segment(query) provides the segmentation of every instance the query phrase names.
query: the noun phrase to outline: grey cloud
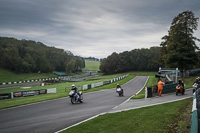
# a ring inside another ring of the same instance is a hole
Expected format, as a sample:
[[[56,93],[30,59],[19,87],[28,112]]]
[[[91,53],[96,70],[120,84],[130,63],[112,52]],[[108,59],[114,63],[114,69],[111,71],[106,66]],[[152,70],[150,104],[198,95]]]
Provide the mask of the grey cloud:
[[[157,0],[83,0],[39,0],[0,0],[0,36],[12,36],[21,39],[30,39],[43,42],[47,45],[50,45],[72,51],[74,54],[86,56],[106,57],[113,52],[122,52],[126,50],[131,50],[135,48],[158,46],[161,41],[161,37],[167,34],[167,30],[169,29],[172,19],[184,10],[192,10],[195,14],[195,16],[200,17],[200,0],[169,0],[165,1]],[[199,32],[196,33],[198,36]]]

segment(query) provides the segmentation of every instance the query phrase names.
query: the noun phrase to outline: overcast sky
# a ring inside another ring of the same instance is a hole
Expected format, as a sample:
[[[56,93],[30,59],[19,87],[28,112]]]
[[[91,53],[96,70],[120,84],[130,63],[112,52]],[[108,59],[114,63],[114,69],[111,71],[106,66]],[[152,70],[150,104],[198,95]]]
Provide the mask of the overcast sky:
[[[200,0],[0,0],[0,36],[7,37],[13,37],[19,39],[33,40],[38,42],[42,42],[46,45],[64,49],[70,51],[75,55],[86,57],[92,56],[98,58],[104,58],[113,53],[114,52],[120,53],[124,51],[129,51],[138,48],[149,48],[153,46],[158,46],[162,42],[161,37],[168,34],[168,31],[171,25],[173,18],[184,11],[189,10],[193,12],[195,16],[200,18]],[[200,22],[197,30],[194,35],[198,38],[200,38]]]

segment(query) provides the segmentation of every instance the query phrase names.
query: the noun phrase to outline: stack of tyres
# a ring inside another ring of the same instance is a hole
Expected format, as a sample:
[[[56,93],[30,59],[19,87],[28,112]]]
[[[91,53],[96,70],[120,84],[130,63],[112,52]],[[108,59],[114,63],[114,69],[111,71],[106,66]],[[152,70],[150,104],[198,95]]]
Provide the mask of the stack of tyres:
[[[147,87],[147,98],[152,97],[152,87]]]

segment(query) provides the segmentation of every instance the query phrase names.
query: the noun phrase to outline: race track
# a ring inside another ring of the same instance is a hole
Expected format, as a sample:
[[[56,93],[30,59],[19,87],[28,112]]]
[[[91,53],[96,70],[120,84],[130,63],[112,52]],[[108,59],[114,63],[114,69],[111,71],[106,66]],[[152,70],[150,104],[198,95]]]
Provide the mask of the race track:
[[[52,133],[60,130],[70,126],[84,120],[101,113],[106,112],[119,105],[128,99],[134,94],[143,88],[148,78],[147,76],[138,76],[122,86],[124,90],[124,97],[119,97],[115,91],[115,89],[111,89],[83,94],[84,102],[85,103],[72,105],[70,101],[69,97],[37,103],[3,110],[0,110],[0,132],[5,133],[26,133],[24,132],[31,133]]]

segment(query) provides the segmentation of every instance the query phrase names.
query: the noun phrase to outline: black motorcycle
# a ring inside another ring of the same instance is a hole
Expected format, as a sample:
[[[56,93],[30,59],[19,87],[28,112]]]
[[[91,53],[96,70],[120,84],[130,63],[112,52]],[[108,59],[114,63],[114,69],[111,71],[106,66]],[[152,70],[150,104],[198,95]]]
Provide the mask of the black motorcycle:
[[[83,98],[82,93],[80,90],[76,95],[75,90],[71,90],[69,94],[70,98],[71,98],[71,102],[72,104],[79,103],[79,102],[82,103],[83,102]],[[78,97],[79,94],[79,99]],[[77,100],[77,98],[78,98],[78,99]]]

